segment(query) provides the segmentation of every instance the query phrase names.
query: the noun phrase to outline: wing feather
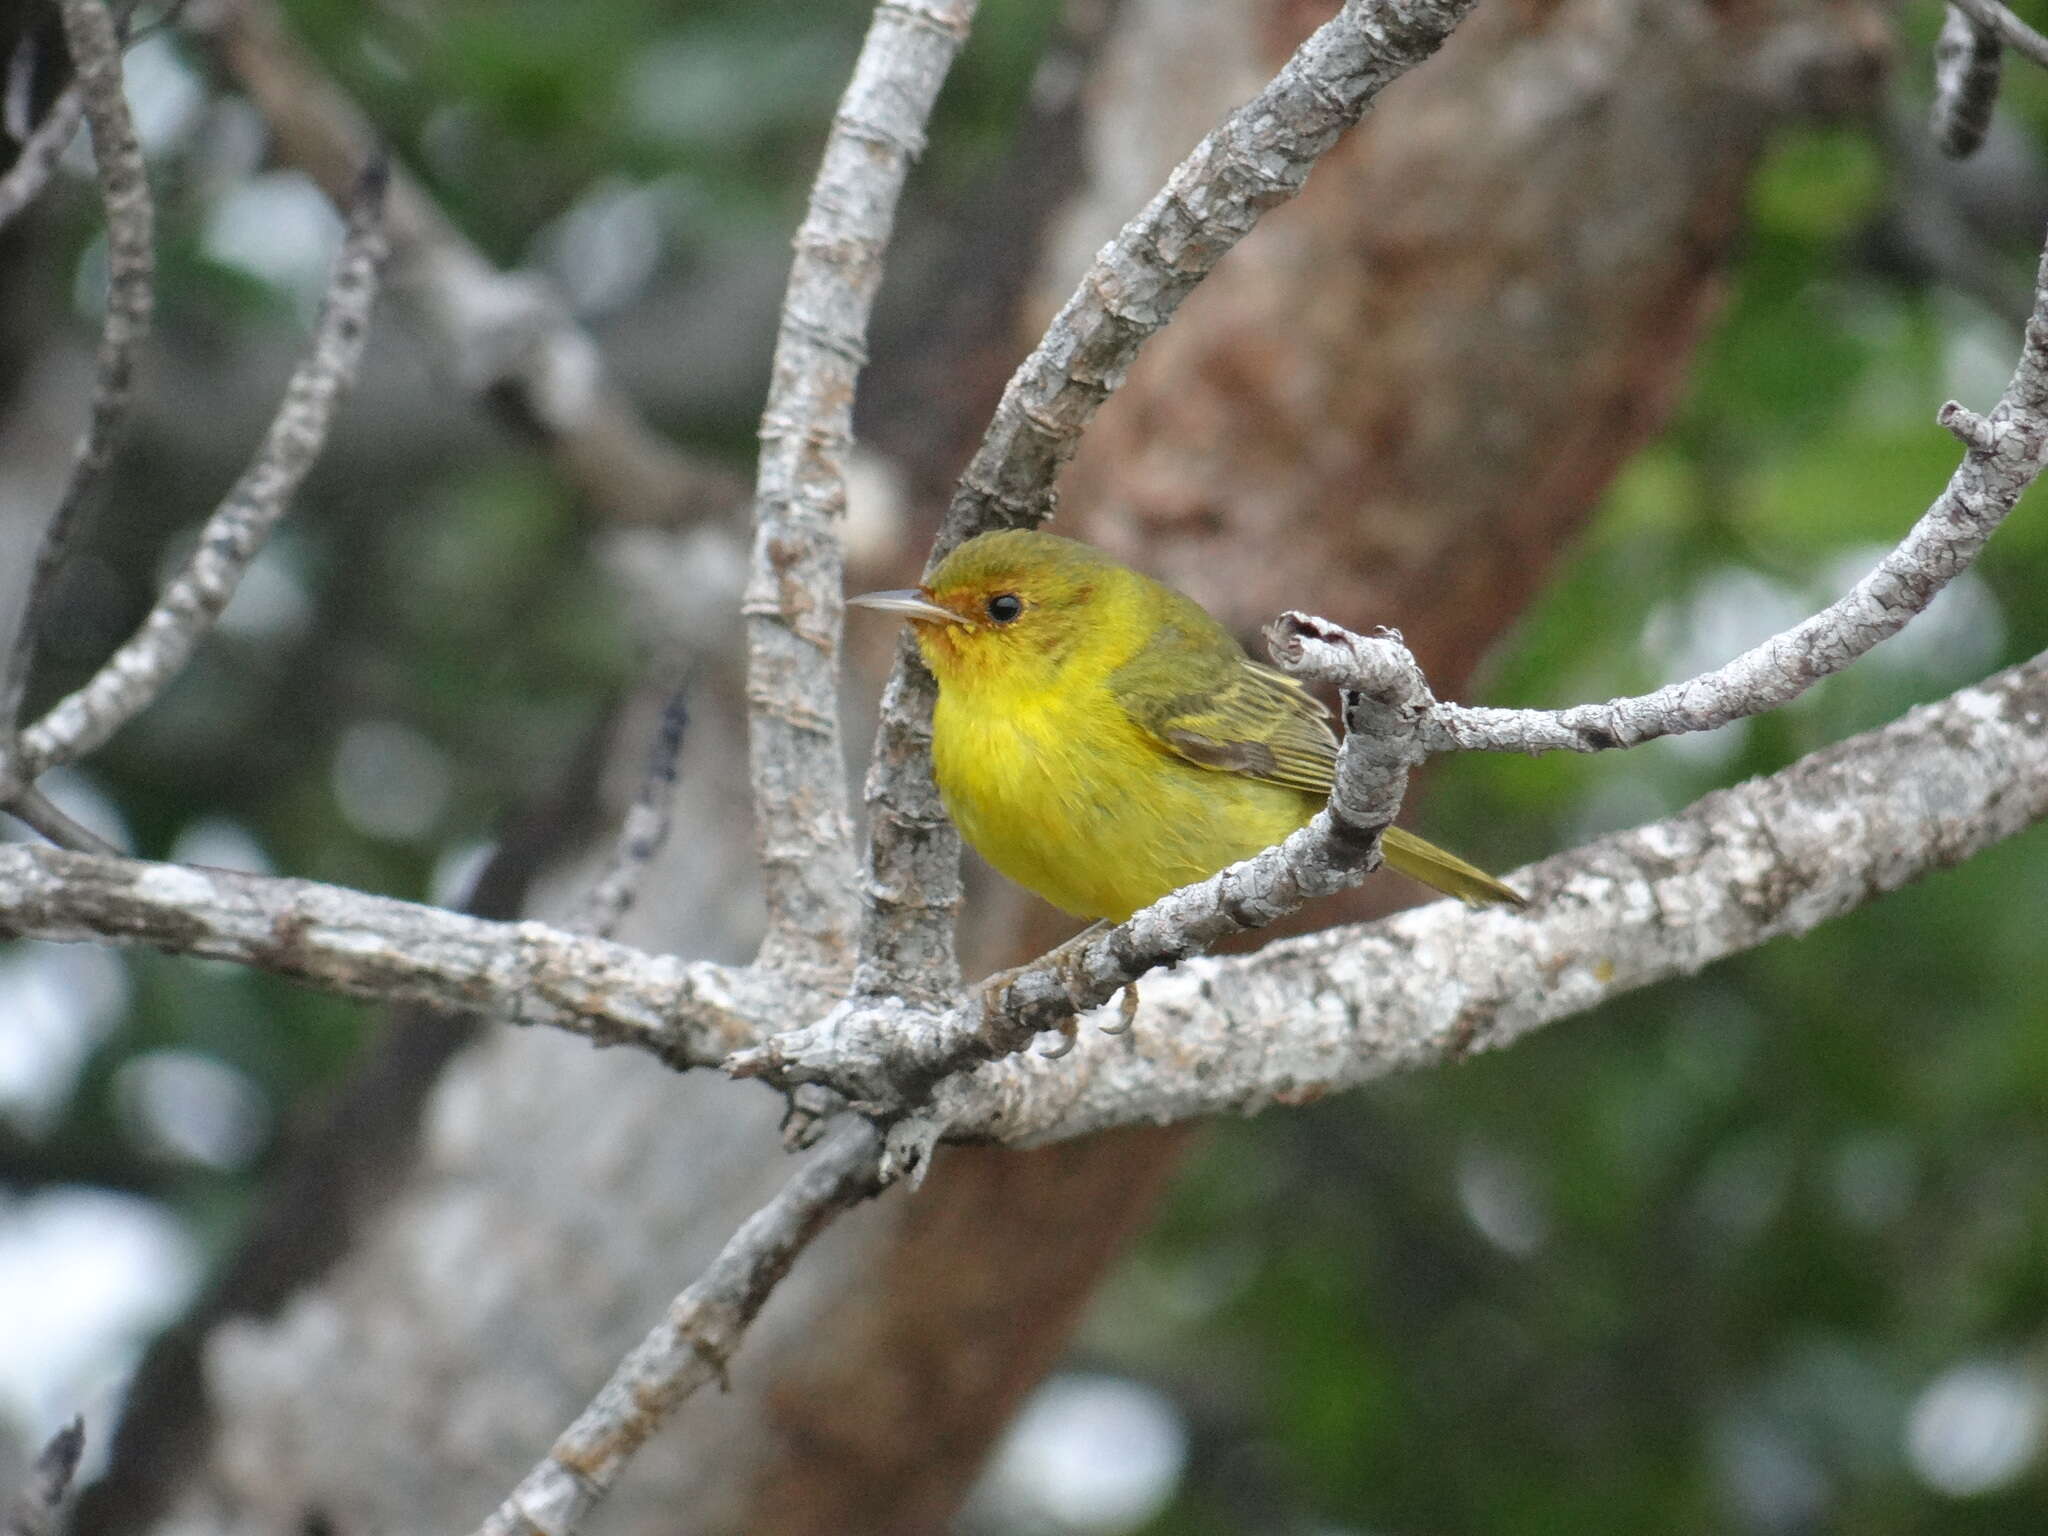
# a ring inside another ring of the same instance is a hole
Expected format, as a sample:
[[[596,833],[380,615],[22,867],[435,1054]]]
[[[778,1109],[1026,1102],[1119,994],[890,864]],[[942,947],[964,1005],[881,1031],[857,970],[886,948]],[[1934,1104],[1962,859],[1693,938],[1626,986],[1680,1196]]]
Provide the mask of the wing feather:
[[[1325,796],[1332,784],[1337,743],[1322,704],[1292,679],[1250,659],[1218,625],[1214,634],[1165,634],[1110,676],[1109,687],[1130,720],[1165,750],[1194,765]]]

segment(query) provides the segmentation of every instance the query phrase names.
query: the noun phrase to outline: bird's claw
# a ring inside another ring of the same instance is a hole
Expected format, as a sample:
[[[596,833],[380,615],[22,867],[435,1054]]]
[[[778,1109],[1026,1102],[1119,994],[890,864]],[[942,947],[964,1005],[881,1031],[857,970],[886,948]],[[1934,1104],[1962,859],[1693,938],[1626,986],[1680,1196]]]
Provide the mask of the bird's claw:
[[[1041,1047],[1037,1053],[1045,1059],[1054,1060],[1062,1058],[1073,1051],[1077,1043],[1078,1033],[1075,1020],[1069,1018],[1057,1031],[1059,1038],[1050,1047]]]
[[[1113,1036],[1127,1035],[1134,1026],[1138,1005],[1138,992],[1135,984],[1128,984],[1122,990],[1117,1021],[1113,1023],[1102,1023],[1098,1027],[1102,1033]]]

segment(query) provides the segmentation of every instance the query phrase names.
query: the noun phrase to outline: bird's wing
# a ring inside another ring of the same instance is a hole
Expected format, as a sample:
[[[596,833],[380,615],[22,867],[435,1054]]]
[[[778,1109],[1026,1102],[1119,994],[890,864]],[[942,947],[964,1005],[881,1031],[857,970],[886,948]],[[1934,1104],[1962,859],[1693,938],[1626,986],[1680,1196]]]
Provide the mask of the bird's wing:
[[[1326,796],[1333,782],[1336,742],[1323,706],[1293,680],[1244,656],[1231,641],[1227,652],[1210,644],[1174,644],[1170,630],[1110,676],[1108,685],[1129,719],[1165,750],[1195,765]]]

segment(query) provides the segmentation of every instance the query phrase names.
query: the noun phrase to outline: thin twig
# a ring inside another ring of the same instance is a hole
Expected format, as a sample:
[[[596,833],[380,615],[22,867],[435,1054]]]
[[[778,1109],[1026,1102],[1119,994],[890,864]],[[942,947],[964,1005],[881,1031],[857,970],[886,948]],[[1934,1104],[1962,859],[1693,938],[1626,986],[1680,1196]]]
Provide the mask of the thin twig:
[[[686,682],[678,682],[665,701],[640,786],[623,819],[613,852],[602,875],[594,882],[572,927],[604,939],[611,937],[636,900],[644,875],[667,841],[671,827],[678,763],[688,719]]]
[[[26,142],[33,130],[33,103],[39,50],[35,29],[31,27],[20,32],[6,61],[4,72],[4,80],[0,80],[0,136],[17,144]]]
[[[1922,612],[1954,577],[1969,567],[2048,462],[2048,249],[2043,250],[2019,359],[2000,401],[1983,417],[1951,401],[1939,411],[1937,420],[1964,444],[1966,453],[1941,494],[1895,547],[1843,597],[1819,613],[1752,648],[1717,670],[1637,697],[1557,711],[1505,710],[1430,703],[1421,731],[1426,750],[1589,751],[1632,746],[1666,735],[1708,730],[1778,707],[1850,664]],[[1951,10],[1966,10],[1976,22],[1980,0],[1967,0]]]
[[[497,1014],[508,1022],[566,1029],[602,1045],[631,1044],[678,1068],[711,1065],[757,1038],[761,1020],[816,1015],[818,997],[771,974],[657,955],[532,921],[497,922],[308,881],[209,868],[83,855],[32,843],[0,844],[0,937],[99,941],[231,961],[341,995]]]
[[[1981,146],[1990,125],[2001,79],[2002,47],[1997,31],[1950,5],[1935,47],[1935,97],[1930,110],[1930,129],[1939,149],[1950,158],[1967,158]]]
[[[750,575],[742,608],[746,616],[750,761],[769,924],[762,960],[821,976],[845,974],[850,965],[856,913],[852,828],[838,721],[838,657],[842,618],[843,553],[839,544],[855,383],[866,358],[866,334],[899,196],[941,85],[971,23],[977,0],[886,0],[878,5],[828,138],[795,247],[761,424]]]
[[[36,785],[28,785],[17,792],[12,802],[4,807],[5,811],[58,846],[74,851],[114,857],[122,856],[124,851],[77,821],[59,807]]]
[[[2048,39],[2018,18],[2012,11],[1996,0],[1950,0],[1951,8],[1962,12],[1975,22],[1995,32],[2001,42],[2037,65],[2048,69]]]
[[[1782,706],[1898,632],[1974,561],[2048,463],[2048,247],[2037,265],[2034,304],[2013,373],[1998,403],[1983,417],[1949,401],[1936,419],[1965,445],[1965,454],[1942,492],[1895,546],[1841,599],[1712,671],[1640,696],[1552,711],[1487,708],[1440,703],[1430,698],[1412,655],[1393,636],[1364,640],[1301,614],[1284,615],[1270,632],[1278,661],[1308,679],[1348,685],[1362,666],[1384,679],[1404,671],[1415,698],[1416,728],[1423,751],[1595,751],[1634,746],[1663,736],[1711,730]]]
[[[1142,342],[1170,319],[1186,296],[1264,213],[1298,193],[1315,161],[1367,110],[1382,88],[1434,53],[1475,0],[1348,0],[1339,13],[1307,39],[1267,87],[1205,138],[1143,211],[1100,253],[1035,350],[1018,369],[951,504],[934,549],[933,563],[966,537],[995,526],[1034,524],[1050,513],[1052,482],[1101,404],[1120,385]],[[920,978],[955,976],[950,936],[958,900],[959,843],[930,786],[929,739],[933,685],[906,636],[883,698],[881,721],[865,793],[872,825],[858,990],[882,995],[920,988]]]
[[[56,1536],[65,1500],[85,1446],[84,1419],[76,1417],[48,1441],[32,1467],[27,1482],[0,1521],[0,1536]]]
[[[1954,577],[1969,567],[2048,462],[2048,251],[2044,251],[2020,359],[2003,396],[1989,414],[1981,417],[1951,401],[1938,412],[1938,421],[1964,443],[1967,451],[1943,491],[1897,545],[1839,601],[1711,672],[1637,697],[1555,711],[1493,709],[1434,703],[1422,726],[1427,750],[1590,751],[1635,745],[1667,735],[1707,730],[1778,707],[1859,658],[1922,612]]]
[[[54,101],[39,124],[22,144],[15,161],[0,178],[0,229],[4,227],[39,196],[84,118],[84,95],[76,84],[66,88]]]
[[[743,1224],[701,1277],[675,1298],[662,1322],[629,1354],[599,1394],[506,1500],[481,1526],[476,1536],[570,1536],[605,1497],[630,1459],[682,1401],[708,1382],[723,1381],[727,1362],[767,1297],[808,1243],[840,1212],[875,1194],[883,1185],[878,1171],[879,1135],[864,1122],[847,1121],[777,1195]]]
[[[385,247],[381,218],[385,175],[380,161],[363,173],[348,213],[348,225],[308,355],[295,370],[275,418],[250,466],[202,528],[196,548],[136,632],[83,687],[58,702],[38,723],[21,734],[18,771],[24,782],[96,748],[160,695],[207,636],[322,450],[336,409],[353,382],[366,340]]]
[[[62,0],[61,13],[91,140],[107,225],[108,288],[88,425],[37,554],[15,629],[0,651],[0,804],[11,798],[10,785],[33,781],[36,773],[10,761],[34,654],[58,573],[111,460],[133,393],[136,351],[150,331],[154,305],[153,208],[137,134],[125,96],[118,26],[103,0]]]
[[[650,425],[610,374],[596,340],[576,322],[561,295],[537,272],[501,270],[451,221],[416,177],[394,164],[388,202],[391,283],[462,385],[543,442],[566,481],[612,525],[674,528],[715,521],[745,502],[747,485],[727,468],[681,452]],[[346,198],[357,168],[379,149],[378,135],[363,109],[344,92],[293,34],[272,0],[223,0],[192,27],[263,116],[279,157],[312,177],[338,204]]]

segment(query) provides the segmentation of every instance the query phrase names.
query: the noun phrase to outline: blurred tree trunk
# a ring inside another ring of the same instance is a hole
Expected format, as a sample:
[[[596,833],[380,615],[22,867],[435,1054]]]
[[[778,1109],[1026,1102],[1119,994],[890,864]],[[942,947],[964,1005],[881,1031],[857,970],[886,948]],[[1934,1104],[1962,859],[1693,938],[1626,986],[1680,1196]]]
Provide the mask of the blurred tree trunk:
[[[1403,628],[1440,690],[1453,693],[1538,586],[1617,468],[1666,419],[1737,236],[1745,184],[1770,128],[1794,116],[1863,111],[1880,87],[1889,35],[1873,9],[1817,0],[1732,6],[1691,0],[1493,0],[1434,62],[1389,91],[1377,113],[1202,288],[1106,410],[1065,483],[1060,528],[1095,539],[1184,587],[1247,630],[1283,605]],[[679,1081],[565,1040],[498,1030],[452,1067],[435,1095],[419,1163],[357,1252],[271,1322],[222,1329],[209,1354],[221,1429],[168,1528],[276,1532],[320,1510],[344,1531],[467,1529],[516,1479],[707,1255],[783,1178],[769,1095],[709,1078]],[[1189,1133],[1126,1133],[1027,1155],[971,1148],[943,1154],[927,1187],[854,1213],[799,1265],[734,1363],[732,1392],[698,1397],[637,1464],[595,1528],[611,1532],[912,1532],[940,1529],[1017,1400],[1056,1356],[1097,1277],[1145,1215]],[[1020,348],[1092,248],[1148,197],[1171,164],[1333,7],[1304,0],[1124,0],[1081,97],[1083,182],[1055,224]],[[731,954],[741,946],[749,850],[711,829],[744,823],[740,731],[730,698],[692,724],[677,850],[629,940]],[[1045,913],[993,890],[976,898],[974,951],[989,959],[1053,931]],[[963,460],[980,411],[924,424],[909,482],[932,487]],[[997,380],[984,366],[960,385],[986,403]]]

